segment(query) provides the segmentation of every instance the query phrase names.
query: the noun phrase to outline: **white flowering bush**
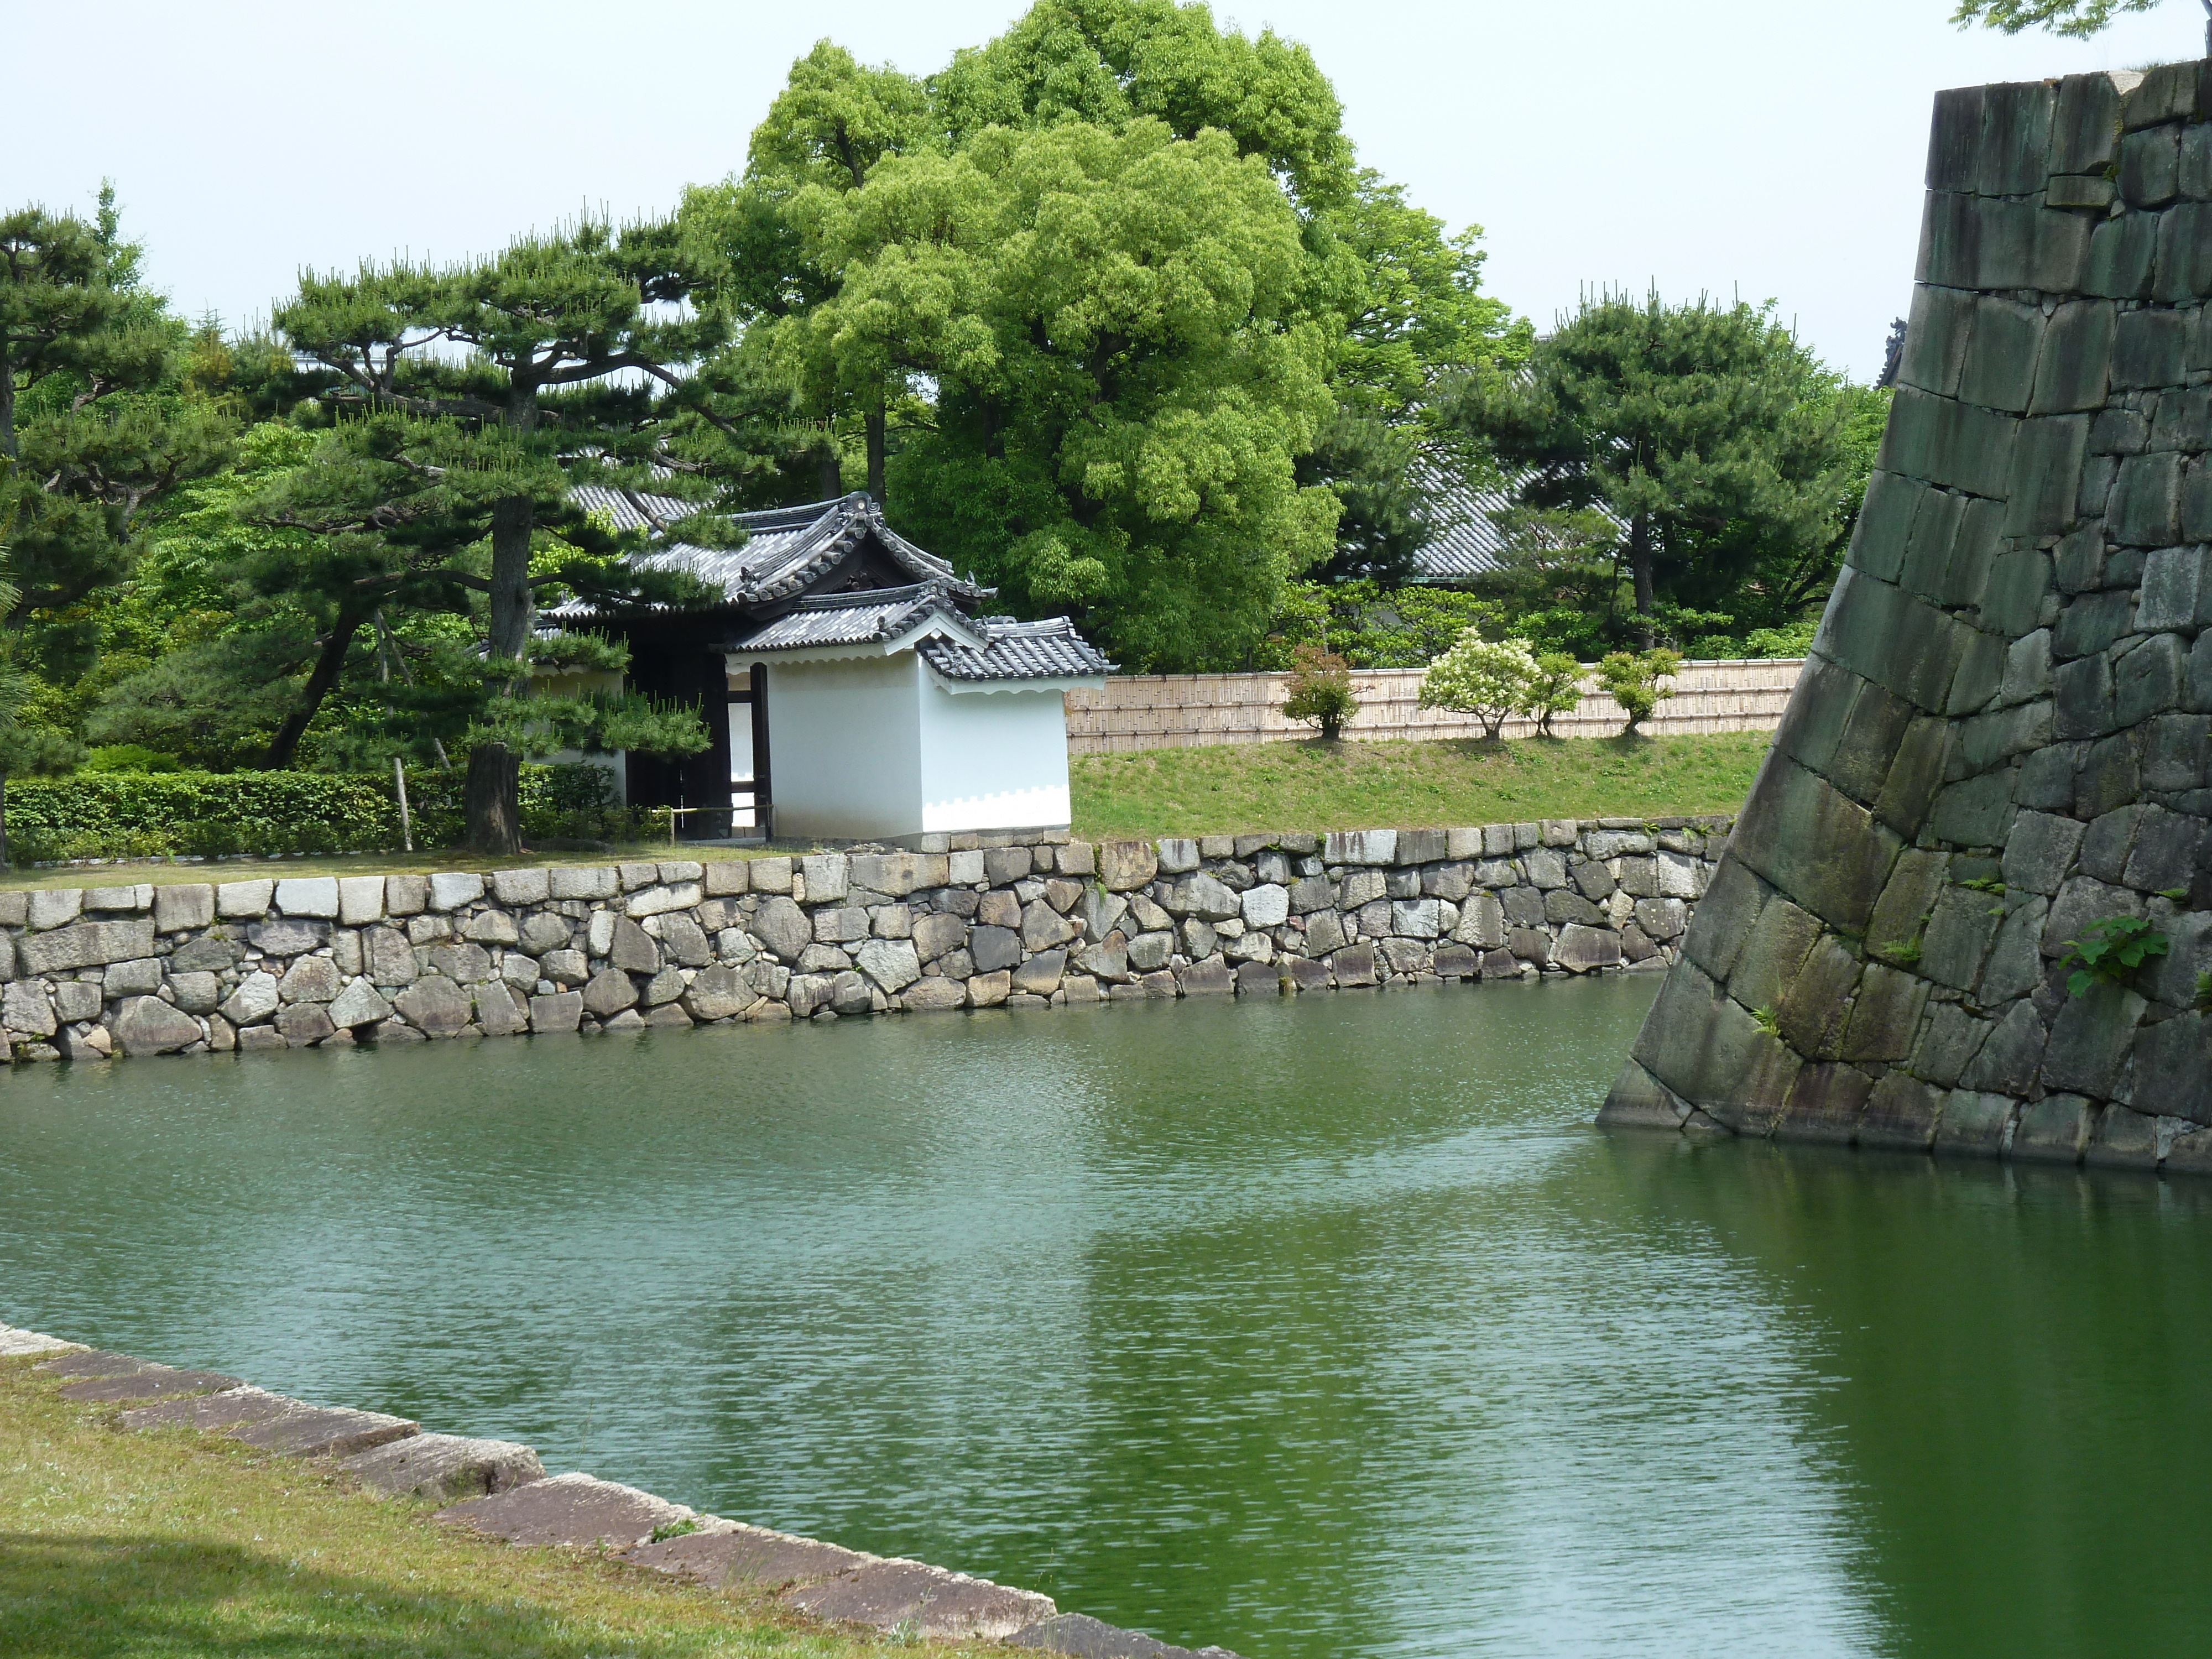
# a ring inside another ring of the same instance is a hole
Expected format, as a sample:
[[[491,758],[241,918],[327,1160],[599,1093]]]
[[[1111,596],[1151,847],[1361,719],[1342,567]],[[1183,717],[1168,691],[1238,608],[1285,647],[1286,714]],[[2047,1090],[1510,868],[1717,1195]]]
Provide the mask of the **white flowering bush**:
[[[1462,634],[1455,644],[1428,668],[1418,699],[1422,706],[1450,709],[1473,714],[1484,723],[1486,738],[1496,740],[1507,717],[1532,710],[1544,675],[1528,643],[1523,640],[1486,641],[1472,628]]]

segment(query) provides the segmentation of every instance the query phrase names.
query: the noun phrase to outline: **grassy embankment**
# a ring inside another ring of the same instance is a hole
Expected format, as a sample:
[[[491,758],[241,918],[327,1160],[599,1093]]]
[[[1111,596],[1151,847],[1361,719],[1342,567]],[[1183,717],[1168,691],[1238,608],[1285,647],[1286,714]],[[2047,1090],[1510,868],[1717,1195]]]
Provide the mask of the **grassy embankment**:
[[[1071,765],[1075,832],[1090,836],[1151,836],[1269,830],[1454,826],[1545,818],[1649,817],[1737,811],[1770,744],[1769,733],[1726,733],[1638,739],[1530,739],[1498,744],[1473,740],[1321,743],[1311,741],[1170,749],[1078,757]]]
[[[1242,831],[1467,825],[1545,817],[1655,817],[1736,811],[1770,743],[1764,732],[1638,738],[1523,740],[1496,744],[1471,740],[1319,743],[1312,741],[1163,750],[1074,758],[1070,764],[1075,835],[1089,838],[1182,836]],[[152,861],[63,868],[0,870],[0,890],[127,882],[228,881],[291,876],[411,872],[678,859],[701,860],[809,850],[799,842],[744,849],[653,842],[605,853],[536,853],[509,858],[450,850],[181,864]]]
[[[257,1453],[213,1436],[125,1433],[112,1426],[115,1408],[72,1405],[26,1359],[0,1359],[0,1649],[15,1659],[96,1659],[143,1655],[188,1659],[585,1659],[617,1654],[643,1659],[842,1659],[883,1651],[886,1638],[811,1626],[761,1601],[690,1587],[574,1551],[515,1548],[434,1525],[423,1500],[374,1500],[318,1466]],[[986,1645],[932,1646],[938,1654],[982,1655]]]

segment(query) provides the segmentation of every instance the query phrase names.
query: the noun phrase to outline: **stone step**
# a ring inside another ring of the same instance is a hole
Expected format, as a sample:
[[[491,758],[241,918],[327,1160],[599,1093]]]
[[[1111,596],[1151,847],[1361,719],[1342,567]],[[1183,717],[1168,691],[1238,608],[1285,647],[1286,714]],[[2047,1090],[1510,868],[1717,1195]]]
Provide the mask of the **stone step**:
[[[59,1358],[41,1363],[33,1368],[40,1371],[66,1378],[118,1376],[153,1368],[156,1363],[106,1351],[78,1348]]]
[[[437,1513],[434,1519],[468,1527],[519,1546],[553,1544],[581,1548],[605,1547],[622,1552],[649,1542],[654,1529],[701,1518],[695,1510],[635,1489],[580,1473],[568,1473],[501,1492],[453,1504]]]
[[[698,1532],[639,1547],[627,1553],[624,1559],[637,1565],[684,1577],[712,1587],[744,1586],[775,1591],[818,1582],[867,1565],[877,1558],[818,1540],[727,1522],[714,1522]]]
[[[407,1495],[449,1499],[503,1492],[545,1479],[542,1465],[533,1449],[514,1443],[438,1433],[421,1433],[395,1440],[343,1461],[338,1467],[359,1480],[366,1489],[381,1495]]]
[[[90,1377],[66,1384],[59,1390],[64,1398],[83,1402],[109,1402],[217,1393],[243,1386],[241,1378],[211,1371],[175,1369],[156,1364],[120,1376]]]
[[[235,1385],[222,1392],[166,1401],[122,1413],[124,1426],[140,1431],[176,1426],[222,1431],[240,1442],[283,1455],[348,1457],[419,1435],[419,1424],[386,1414],[314,1405],[249,1386]]]
[[[884,1630],[902,1629],[923,1639],[1002,1638],[1054,1615],[1058,1609],[1049,1597],[907,1560],[878,1560],[823,1583],[785,1592],[783,1603],[817,1619],[858,1623]]]
[[[416,1422],[382,1413],[293,1402],[293,1408],[280,1414],[240,1425],[230,1431],[231,1438],[279,1455],[345,1458],[390,1443],[419,1435],[421,1426]]]
[[[228,1430],[264,1422],[303,1407],[301,1401],[248,1385],[204,1396],[175,1399],[122,1413],[121,1421],[125,1427],[141,1431],[178,1426],[203,1430]]]
[[[1237,1659],[1228,1650],[1213,1645],[1196,1650],[1166,1644],[1147,1635],[1113,1626],[1085,1614],[1060,1614],[1024,1628],[1006,1638],[1008,1645],[1081,1659]]]
[[[61,1350],[76,1350],[80,1346],[38,1333],[0,1324],[0,1358],[22,1357],[52,1352]]]

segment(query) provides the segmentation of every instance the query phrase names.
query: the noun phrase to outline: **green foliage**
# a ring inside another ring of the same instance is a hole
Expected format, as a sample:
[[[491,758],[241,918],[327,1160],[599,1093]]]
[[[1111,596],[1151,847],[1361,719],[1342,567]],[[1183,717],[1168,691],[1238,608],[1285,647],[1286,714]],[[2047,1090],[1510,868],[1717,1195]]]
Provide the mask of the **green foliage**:
[[[1282,712],[1290,720],[1316,724],[1323,740],[1334,741],[1340,737],[1342,726],[1355,716],[1359,703],[1347,662],[1341,657],[1309,642],[1294,649]]]
[[[1775,1011],[1770,1006],[1762,1006],[1752,1011],[1754,1021],[1761,1029],[1771,1036],[1779,1037],[1781,1034],[1780,1022]]]
[[[17,591],[10,613],[64,607],[127,575],[137,556],[145,510],[176,483],[212,471],[228,459],[232,422],[204,398],[189,396],[177,380],[185,331],[139,283],[140,247],[120,240],[112,189],[104,188],[95,223],[32,206],[0,216],[0,538]]]
[[[793,380],[863,385],[926,375],[935,388],[935,421],[890,460],[890,483],[900,523],[924,544],[995,582],[1018,612],[1078,607],[1124,662],[1183,669],[1235,658],[1261,634],[1282,582],[1327,556],[1340,503],[1327,489],[1299,487],[1292,465],[1327,419],[1328,331],[1304,302],[1309,264],[1297,219],[1269,169],[1214,131],[1179,140],[1159,123],[1141,119],[1117,131],[1075,124],[1040,131],[988,130],[957,153],[886,157],[859,192],[808,192],[796,208],[843,277],[836,296],[776,325],[776,343]]]
[[[1782,628],[1753,629],[1747,633],[1741,643],[1740,655],[1751,659],[1800,659],[1808,653],[1818,628],[1817,619],[1809,618]]]
[[[1391,587],[1409,582],[1417,575],[1416,557],[1446,526],[1438,495],[1412,472],[1420,451],[1413,434],[1374,416],[1340,410],[1322,429],[1311,450],[1297,462],[1297,477],[1302,484],[1326,484],[1340,503],[1333,551],[1315,575],[1326,585],[1358,580]]]
[[[1679,655],[1669,648],[1658,647],[1638,653],[1622,652],[1610,653],[1599,661],[1596,674],[1599,687],[1614,698],[1627,716],[1626,733],[1636,734],[1660,702],[1674,695],[1674,688],[1662,686],[1660,682],[1678,673],[1683,665]]]
[[[1295,582],[1285,590],[1266,640],[1254,651],[1255,667],[1285,669],[1297,643],[1315,641],[1345,657],[1353,669],[1424,668],[1443,654],[1472,627],[1489,637],[1501,637],[1508,631],[1506,608],[1493,599],[1453,589],[1413,586],[1386,590],[1370,581],[1334,584]]]
[[[1688,632],[1792,623],[1831,584],[1870,463],[1885,395],[1845,386],[1774,320],[1771,306],[1664,305],[1655,293],[1639,302],[1613,295],[1589,301],[1533,349],[1526,374],[1472,376],[1462,383],[1452,406],[1468,435],[1492,443],[1502,461],[1527,471],[1519,504],[1536,514],[1582,514],[1578,521],[1530,520],[1499,584],[1524,611],[1582,610],[1609,636],[1687,638]]]
[[[8,805],[20,860],[159,856],[278,855],[389,850],[401,843],[397,805],[391,776],[271,771],[217,774],[191,770],[141,772],[113,770],[20,783],[8,789]],[[649,827],[616,802],[611,770],[588,763],[521,768],[521,801],[526,832],[533,839],[636,840]],[[449,846],[463,830],[462,773],[453,769],[410,774],[409,792],[418,845]]]
[[[905,532],[992,583],[1018,614],[1071,611],[1126,664],[1157,670],[1235,666],[1257,653],[1286,583],[1304,571],[1397,579],[1435,527],[1430,500],[1408,478],[1423,438],[1457,440],[1423,412],[1441,374],[1509,357],[1526,337],[1480,289],[1476,231],[1454,237],[1375,174],[1356,171],[1334,92],[1302,46],[1218,27],[1206,8],[1159,0],[1045,0],[925,85],[823,44],[800,61],[753,140],[745,177],[687,196],[685,225],[723,255],[746,336],[712,367],[734,386],[785,388],[787,429],[863,445],[866,478]]]
[[[2194,1006],[2197,1012],[2212,1012],[2212,971],[2198,974],[2196,982]]]
[[[93,747],[86,751],[82,770],[95,773],[166,773],[184,769],[176,757],[136,744],[118,744]]]
[[[1557,652],[1540,652],[1535,658],[1536,676],[1531,684],[1526,712],[1536,718],[1540,735],[1552,736],[1554,719],[1559,714],[1575,712],[1583,696],[1583,666],[1572,654]]]
[[[321,539],[313,556],[275,559],[246,576],[262,594],[283,594],[316,621],[315,658],[297,705],[272,738],[264,763],[288,763],[323,696],[343,678],[356,636],[374,622],[388,654],[387,607],[479,617],[486,645],[481,671],[430,689],[433,706],[464,727],[478,779],[470,795],[471,845],[511,852],[521,830],[512,757],[566,747],[604,748],[626,738],[694,752],[707,740],[698,720],[615,696],[574,700],[530,696],[529,654],[539,592],[560,588],[608,606],[708,599],[696,582],[614,562],[644,538],[620,536],[572,499],[574,483],[699,494],[695,466],[659,477],[669,422],[704,413],[683,371],[727,343],[731,319],[715,297],[716,262],[666,222],[641,222],[619,230],[588,219],[447,270],[400,262],[343,277],[308,276],[276,322],[292,346],[332,377],[328,402],[349,413],[314,457],[250,509],[265,522],[307,530]],[[696,512],[656,528],[656,535],[699,543],[727,541],[727,522]],[[379,681],[392,708],[384,738],[420,724],[421,700]]]
[[[2169,939],[2142,918],[2115,915],[2088,925],[2078,939],[2066,941],[2059,962],[2073,969],[2068,979],[2069,995],[2080,996],[2098,981],[2124,986],[2147,958],[2168,954]]]
[[[1445,708],[1474,714],[1484,723],[1486,738],[1495,742],[1507,717],[1529,712],[1546,677],[1526,641],[1514,639],[1492,642],[1472,629],[1428,669],[1418,696],[1420,707]]]
[[[2010,34],[2039,27],[2060,36],[2085,39],[2104,30],[2116,15],[2149,10],[2158,0],[1961,0],[1951,20],[1963,27],[1978,22]]]

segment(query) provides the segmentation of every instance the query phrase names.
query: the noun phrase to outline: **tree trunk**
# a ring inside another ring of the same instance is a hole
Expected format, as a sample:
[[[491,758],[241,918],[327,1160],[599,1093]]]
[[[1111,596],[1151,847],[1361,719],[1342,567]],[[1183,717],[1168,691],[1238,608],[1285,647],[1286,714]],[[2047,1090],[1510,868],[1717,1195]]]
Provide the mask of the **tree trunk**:
[[[12,360],[3,343],[0,343],[0,453],[12,465],[18,454],[18,446],[15,434],[15,391]]]
[[[1641,648],[1650,651],[1656,643],[1653,622],[1654,591],[1650,531],[1648,516],[1639,513],[1632,521],[1629,542],[1629,550],[1638,623],[1637,630]]]
[[[337,682],[353,638],[367,618],[367,612],[341,611],[297,704],[280,726],[261,763],[262,769],[281,769],[292,765],[300,740],[320,705]]]
[[[528,694],[527,652],[535,610],[528,578],[533,510],[530,498],[520,496],[501,500],[494,507],[487,663],[495,695],[519,701]],[[499,854],[519,853],[519,758],[502,743],[477,744],[471,752],[466,788],[466,842],[471,850]]]
[[[885,401],[880,391],[866,417],[866,489],[880,508],[885,502],[885,440],[886,421]]]
[[[509,854],[520,851],[519,810],[519,757],[504,744],[479,744],[471,750],[465,793],[470,850]]]
[[[5,793],[6,775],[0,772],[0,871],[9,867],[9,861],[6,833],[6,808]]]
[[[817,456],[817,485],[822,501],[838,499],[843,493],[840,459],[834,440],[826,437]]]

